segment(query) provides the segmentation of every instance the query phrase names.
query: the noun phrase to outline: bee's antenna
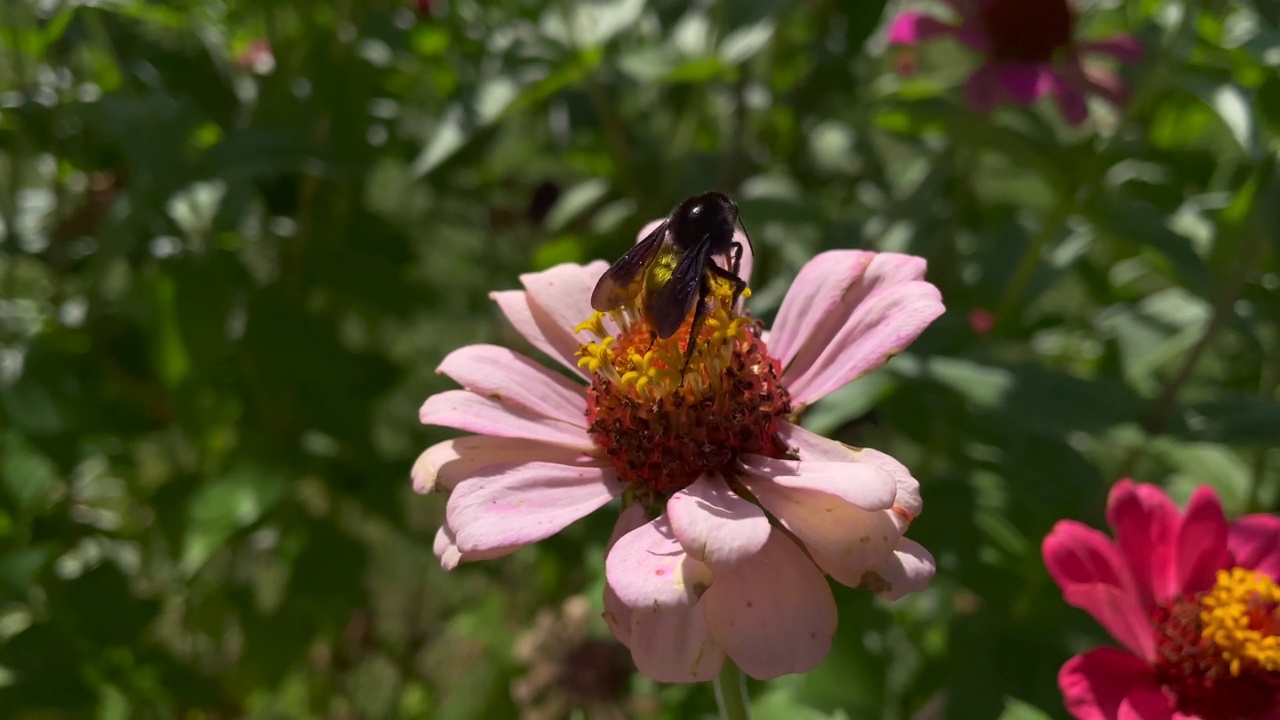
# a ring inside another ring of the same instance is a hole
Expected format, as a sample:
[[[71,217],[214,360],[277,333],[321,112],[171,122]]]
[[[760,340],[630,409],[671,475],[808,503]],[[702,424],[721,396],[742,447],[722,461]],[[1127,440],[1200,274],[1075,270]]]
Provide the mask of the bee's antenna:
[[[752,253],[753,261],[755,254],[754,246],[753,244],[750,235],[745,226],[745,223],[742,219],[740,214],[738,214],[737,221],[738,226],[742,229],[743,233],[747,240],[747,244]],[[736,204],[735,209],[736,211]]]

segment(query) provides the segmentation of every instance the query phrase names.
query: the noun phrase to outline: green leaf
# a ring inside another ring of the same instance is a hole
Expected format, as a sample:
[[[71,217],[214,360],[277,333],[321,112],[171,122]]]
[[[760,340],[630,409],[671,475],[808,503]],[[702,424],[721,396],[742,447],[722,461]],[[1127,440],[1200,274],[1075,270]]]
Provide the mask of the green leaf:
[[[194,575],[214,553],[221,546],[236,533],[256,523],[283,497],[287,484],[282,476],[248,465],[241,465],[201,486],[189,500],[187,524],[179,566],[186,575]]]
[[[905,353],[889,364],[888,369],[909,379],[932,381],[957,392],[969,402],[969,410],[996,420],[1005,431],[1060,437],[1072,432],[1096,432],[1127,422],[1137,422],[1144,404],[1131,390],[1114,378],[1102,377],[1087,379],[1049,370],[1033,364],[985,363],[970,359],[938,356],[922,359]]]
[[[1253,396],[1237,396],[1185,405],[1176,410],[1168,433],[1181,439],[1238,446],[1267,446],[1280,445],[1280,402],[1269,398]]]
[[[2,481],[6,490],[19,510],[25,513],[37,511],[48,503],[58,491],[60,484],[60,474],[57,465],[17,432],[9,431],[3,435],[3,449]]]
[[[1202,259],[1196,253],[1189,239],[1171,229],[1165,216],[1150,204],[1126,198],[1113,190],[1094,193],[1082,212],[1104,235],[1123,242],[1151,246],[1170,264],[1175,277],[1197,295],[1208,296],[1212,286],[1210,275]]]
[[[1051,716],[1039,708],[1030,704],[1014,698],[1007,698],[1006,705],[998,720],[1051,720]]]

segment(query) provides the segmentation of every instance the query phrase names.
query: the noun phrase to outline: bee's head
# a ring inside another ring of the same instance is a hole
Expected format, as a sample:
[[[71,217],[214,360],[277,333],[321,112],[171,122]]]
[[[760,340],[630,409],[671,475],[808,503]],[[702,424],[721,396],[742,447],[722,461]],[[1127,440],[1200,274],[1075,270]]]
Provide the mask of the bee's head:
[[[713,191],[688,198],[680,204],[672,214],[671,220],[674,243],[679,247],[688,248],[699,242],[705,237],[710,237],[713,253],[725,253],[732,240],[738,217],[738,207],[727,195]]]

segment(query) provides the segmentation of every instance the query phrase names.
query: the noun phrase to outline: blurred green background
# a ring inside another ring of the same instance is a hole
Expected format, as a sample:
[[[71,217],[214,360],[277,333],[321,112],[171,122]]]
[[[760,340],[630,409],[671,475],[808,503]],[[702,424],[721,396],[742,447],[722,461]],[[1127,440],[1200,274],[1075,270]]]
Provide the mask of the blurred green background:
[[[958,99],[975,58],[948,42],[913,50],[885,48],[885,25],[904,6],[879,0],[766,1],[260,0],[3,0],[0,34],[0,716],[20,718],[404,718],[605,717],[561,710],[583,699],[529,698],[529,668],[553,678],[608,632],[560,608],[575,594],[598,606],[609,517],[596,516],[511,557],[443,572],[430,551],[444,499],[413,496],[407,473],[418,452],[449,434],[417,425],[417,405],[449,384],[433,370],[446,351],[477,340],[521,345],[486,296],[530,269],[621,254],[641,226],[687,195],[716,187],[737,197],[758,251],[752,310],[770,318],[796,269],[823,248],[867,248],[925,255],[949,310],[905,355],[816,405],[804,419],[812,429],[899,456],[921,481],[927,509],[911,530],[939,559],[932,589],[891,606],[842,586],[840,628],[831,657],[813,673],[750,686],[758,718],[1064,718],[1054,677],[1069,654],[1109,640],[1083,613],[1067,608],[1042,567],[1038,544],[1057,518],[1074,517],[1099,526],[1108,485],[1121,474],[1165,485],[1178,500],[1202,482],[1217,486],[1230,513],[1276,509],[1280,475],[1280,179],[1280,3],[1275,0],[1119,0],[1079,4],[1081,35],[1135,34],[1148,48],[1145,61],[1121,68],[1134,98],[1122,111],[1098,105],[1084,127],[1066,127],[1051,104],[976,117]],[[715,711],[709,686],[657,686],[624,673],[599,699],[629,716],[683,718]]]

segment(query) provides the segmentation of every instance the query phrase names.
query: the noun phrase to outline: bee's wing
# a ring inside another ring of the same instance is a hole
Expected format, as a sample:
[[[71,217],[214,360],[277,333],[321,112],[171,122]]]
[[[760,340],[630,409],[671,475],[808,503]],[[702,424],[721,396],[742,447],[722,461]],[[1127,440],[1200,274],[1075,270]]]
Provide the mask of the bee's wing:
[[[656,256],[666,238],[668,222],[664,220],[649,234],[610,266],[598,281],[591,295],[591,305],[595,311],[605,312],[619,308],[635,296],[635,284]]]
[[[706,264],[710,261],[711,242],[705,238],[681,256],[669,280],[647,298],[648,313],[659,337],[664,338],[672,336],[680,327],[688,315],[693,303],[699,299]]]

